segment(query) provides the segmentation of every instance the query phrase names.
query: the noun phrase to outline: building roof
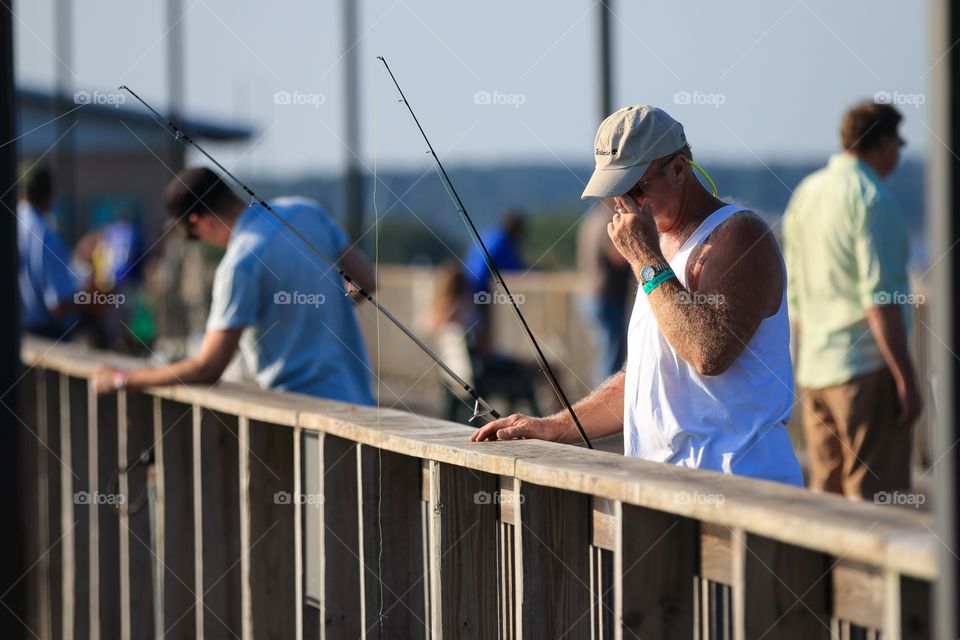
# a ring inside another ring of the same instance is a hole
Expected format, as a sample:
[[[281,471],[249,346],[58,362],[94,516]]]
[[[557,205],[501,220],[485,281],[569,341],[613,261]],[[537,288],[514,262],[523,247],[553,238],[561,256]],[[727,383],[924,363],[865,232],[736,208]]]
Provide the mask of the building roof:
[[[55,92],[33,88],[19,87],[17,91],[17,102],[19,109],[18,136],[21,155],[39,155],[53,147],[64,132],[64,126],[73,126],[74,139],[78,153],[100,153],[158,150],[173,137],[148,111],[123,92],[77,91],[73,96],[65,96],[58,100]],[[193,138],[222,142],[242,141],[249,138],[254,132],[249,125],[186,115],[177,117],[177,124]]]

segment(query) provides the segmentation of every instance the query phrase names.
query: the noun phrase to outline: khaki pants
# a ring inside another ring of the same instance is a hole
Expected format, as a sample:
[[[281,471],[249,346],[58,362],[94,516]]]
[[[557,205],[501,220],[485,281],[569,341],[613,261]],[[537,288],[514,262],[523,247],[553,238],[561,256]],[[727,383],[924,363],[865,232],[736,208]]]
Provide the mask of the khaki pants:
[[[872,501],[877,492],[910,491],[911,428],[904,428],[897,423],[898,406],[895,383],[888,369],[863,375],[841,384],[819,389],[803,389],[803,424],[809,459],[810,489],[833,492]]]

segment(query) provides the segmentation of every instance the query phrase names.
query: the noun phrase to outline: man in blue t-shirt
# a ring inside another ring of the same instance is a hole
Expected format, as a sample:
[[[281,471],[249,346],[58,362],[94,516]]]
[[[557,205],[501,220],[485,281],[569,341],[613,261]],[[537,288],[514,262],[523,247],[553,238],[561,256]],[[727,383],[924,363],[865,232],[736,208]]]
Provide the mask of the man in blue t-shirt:
[[[200,354],[167,366],[120,371],[103,366],[94,380],[98,391],[182,383],[216,383],[239,347],[260,386],[360,404],[372,404],[368,359],[352,301],[339,274],[314,253],[262,205],[247,205],[209,168],[183,170],[168,186],[165,197],[168,212],[187,227],[190,236],[226,250],[214,278],[211,308]],[[373,269],[365,257],[350,245],[349,238],[317,202],[304,198],[279,198],[270,202],[270,207],[325,255],[338,260],[343,270],[369,292],[375,288]]]
[[[57,340],[65,339],[77,321],[73,315],[75,298],[80,288],[80,280],[70,266],[71,257],[67,247],[45,219],[53,203],[53,178],[49,169],[41,167],[28,172],[23,179],[23,196],[17,208],[19,263],[19,287],[21,324],[25,332]]]
[[[526,267],[519,248],[526,230],[525,219],[520,211],[510,210],[503,214],[500,225],[483,233],[482,237],[495,265],[501,272],[521,270]],[[483,304],[493,295],[490,288],[491,278],[484,254],[478,244],[474,241],[464,261],[464,273],[476,301]]]

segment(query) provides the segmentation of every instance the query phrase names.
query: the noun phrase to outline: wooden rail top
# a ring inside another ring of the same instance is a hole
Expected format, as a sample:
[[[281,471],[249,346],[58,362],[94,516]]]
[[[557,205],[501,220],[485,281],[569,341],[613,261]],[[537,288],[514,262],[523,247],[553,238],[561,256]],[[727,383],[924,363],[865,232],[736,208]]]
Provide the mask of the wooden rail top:
[[[780,484],[706,471],[681,468],[568,445],[537,441],[469,443],[470,430],[462,425],[392,409],[378,409],[224,382],[211,387],[179,386],[147,389],[147,394],[263,422],[325,433],[384,450],[514,478],[524,482],[581,493],[687,517],[703,522],[737,529],[771,539],[926,580],[937,579],[938,546],[933,516],[906,508],[858,502]],[[145,365],[146,361],[30,337],[23,340],[22,359],[26,366],[52,370],[74,377],[87,378],[100,363],[127,368]],[[722,496],[722,501],[689,499],[703,495]]]

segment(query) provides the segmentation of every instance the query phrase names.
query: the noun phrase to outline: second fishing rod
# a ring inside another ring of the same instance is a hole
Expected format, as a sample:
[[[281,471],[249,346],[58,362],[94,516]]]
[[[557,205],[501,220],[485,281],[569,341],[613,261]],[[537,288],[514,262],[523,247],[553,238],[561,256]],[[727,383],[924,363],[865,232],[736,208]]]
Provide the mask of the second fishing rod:
[[[454,204],[481,250],[487,267],[498,286],[510,302],[515,316],[522,327],[534,351],[539,365],[557,396],[572,419],[581,439],[589,449],[593,447],[580,421],[548,362],[541,348],[508,288],[487,247],[448,175],[424,130],[392,71],[384,57],[378,56],[398,91],[402,101],[412,117],[432,156],[445,187]]]

